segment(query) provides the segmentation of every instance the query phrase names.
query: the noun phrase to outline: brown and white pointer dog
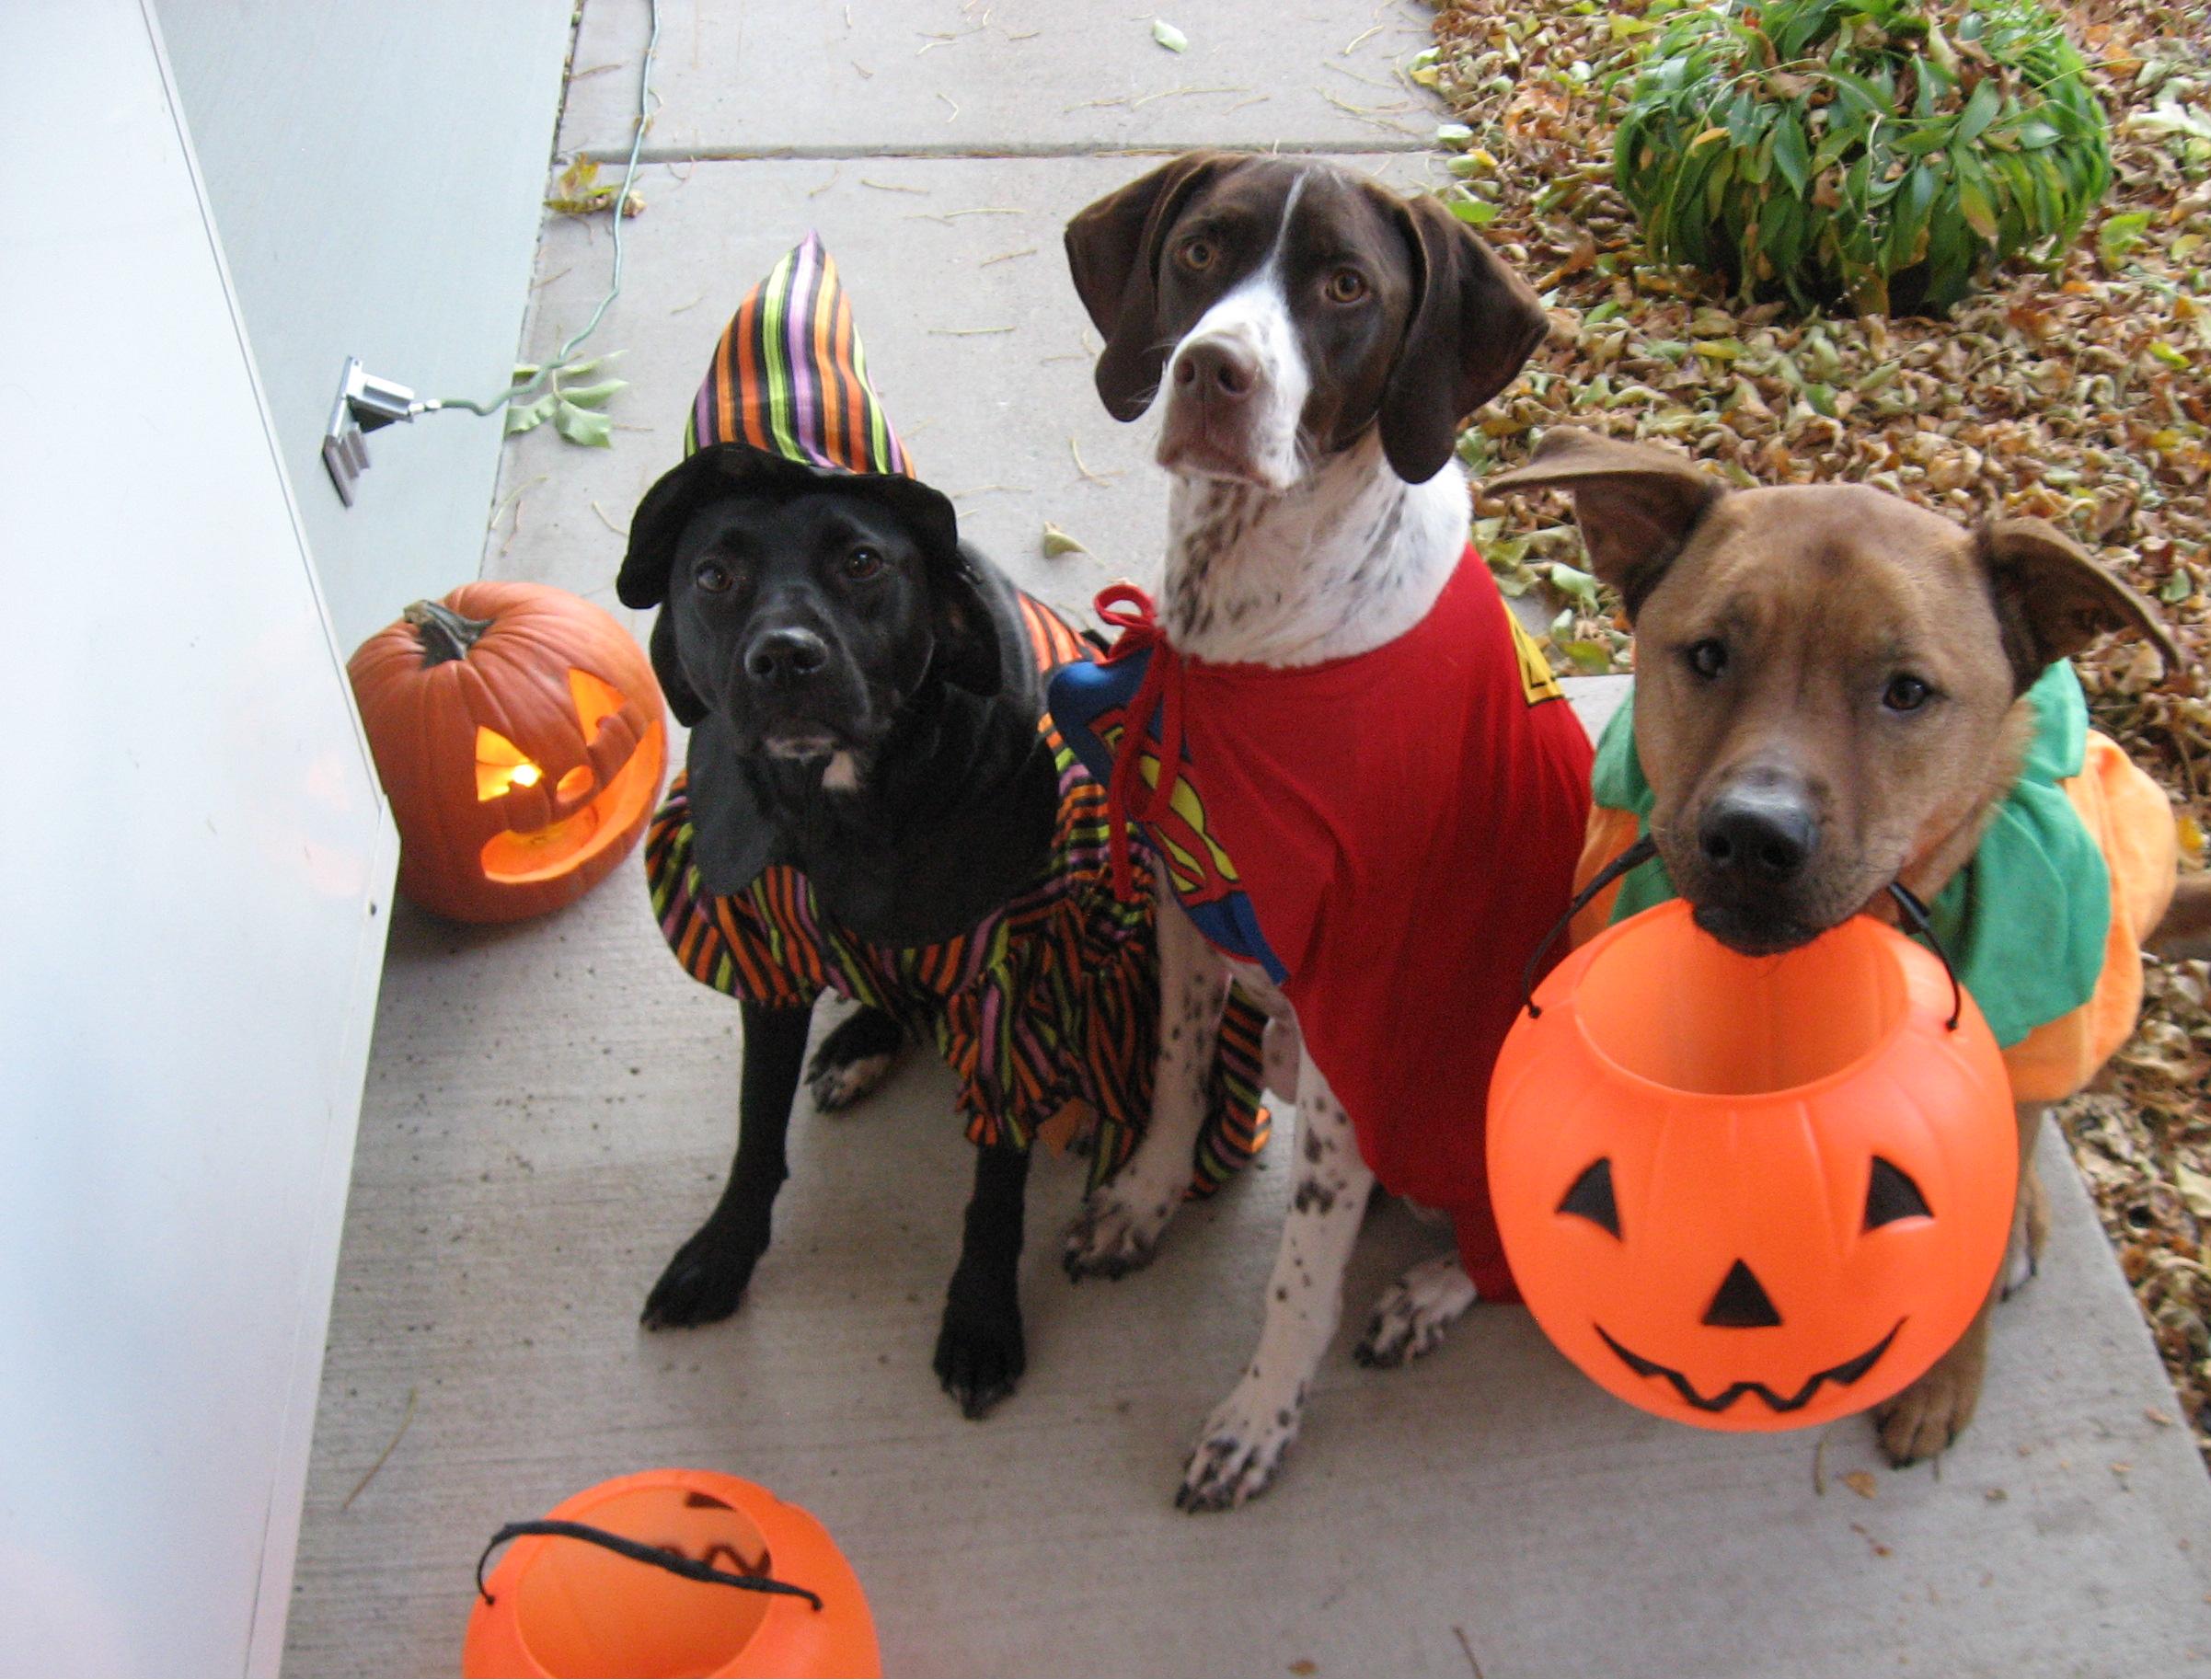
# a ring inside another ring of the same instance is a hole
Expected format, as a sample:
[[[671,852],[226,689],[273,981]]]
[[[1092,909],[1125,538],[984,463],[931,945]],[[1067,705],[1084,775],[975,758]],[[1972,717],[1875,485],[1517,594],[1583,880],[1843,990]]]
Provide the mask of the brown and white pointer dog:
[[[1678,453],[1561,428],[1548,433],[1531,464],[1486,481],[1484,495],[1544,486],[1570,492],[1593,569],[1626,603],[1637,636],[1635,741],[1654,800],[1649,828],[1672,881],[1715,938],[1751,955],[1791,949],[1862,910],[1893,920],[1885,888],[1898,880],[1929,903],[1974,853],[1997,807],[2017,779],[2032,721],[2023,693],[2049,666],[2111,633],[2148,639],[2172,673],[2182,658],[2151,609],[2055,527],[2035,519],[1992,519],[1975,531],[1870,486],[1790,486],[1735,491]],[[1899,1466],[1943,1450],[1974,1414],[1984,1375],[1989,1314],[1985,1307],[1960,1342],[1918,1382],[1875,1412],[1882,1446]],[[2019,1104],[2021,1182],[2012,1244],[1990,1302],[2026,1281],[2042,1245],[2044,1214],[2032,1155],[2047,1099]],[[2148,945],[2171,956],[2211,956],[2211,874],[2184,874]]]
[[[1532,291],[1434,200],[1407,200],[1322,161],[1201,152],[1180,157],[1078,213],[1065,236],[1077,293],[1106,342],[1095,372],[1098,391],[1115,418],[1133,420],[1167,392],[1157,459],[1173,476],[1159,622],[1174,650],[1204,661],[1298,667],[1363,653],[1392,641],[1428,616],[1468,543],[1469,492],[1452,455],[1460,421],[1513,379],[1547,327]],[[1298,1104],[1296,1179],[1257,1350],[1233,1390],[1203,1425],[1177,1498],[1188,1509],[1230,1508],[1265,1489],[1297,1432],[1307,1388],[1338,1322],[1342,1279],[1374,1182],[1342,1108],[1302,1046],[1295,1080],[1271,1081]],[[1192,1147],[1187,1106],[1156,1117],[1136,1156],[1093,1197],[1069,1235],[1065,1261],[1071,1275],[1114,1275],[1147,1260],[1178,1200]],[[1225,960],[1200,938],[1169,892],[1159,904],[1163,1010],[1193,1029],[1174,1041],[1192,1068],[1204,1066],[1230,972],[1285,1023],[1290,1006],[1255,967]],[[1455,1255],[1439,1255],[1389,1291],[1365,1336],[1360,1358],[1388,1364],[1425,1350],[1475,1295]],[[1162,1093],[1184,1082],[1161,1070]]]

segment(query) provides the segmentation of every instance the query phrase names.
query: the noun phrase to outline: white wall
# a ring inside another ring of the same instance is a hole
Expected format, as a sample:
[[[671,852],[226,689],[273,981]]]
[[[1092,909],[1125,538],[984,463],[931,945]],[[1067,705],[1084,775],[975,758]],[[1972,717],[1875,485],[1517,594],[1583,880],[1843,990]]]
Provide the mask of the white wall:
[[[340,643],[349,650],[419,597],[440,594],[478,574],[501,444],[501,420],[448,413],[384,429],[368,440],[373,462],[350,512],[340,504],[319,462],[319,440],[346,355],[422,396],[487,397],[505,388],[521,333],[559,103],[571,14],[570,0],[154,0],[186,118]]]
[[[150,21],[136,0],[0,0],[0,144],[19,185],[0,244],[0,566],[18,630],[0,670],[9,790],[0,834],[0,1673],[274,1672],[396,850],[328,627]]]

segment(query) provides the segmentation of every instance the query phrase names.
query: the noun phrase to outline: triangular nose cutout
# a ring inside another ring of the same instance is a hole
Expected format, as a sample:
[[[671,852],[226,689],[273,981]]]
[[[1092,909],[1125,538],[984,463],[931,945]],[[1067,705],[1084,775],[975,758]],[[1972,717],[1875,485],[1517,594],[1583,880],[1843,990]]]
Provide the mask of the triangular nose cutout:
[[[1783,1321],[1754,1274],[1744,1261],[1738,1259],[1730,1270],[1702,1319],[1704,1325],[1720,1328],[1774,1328]]]

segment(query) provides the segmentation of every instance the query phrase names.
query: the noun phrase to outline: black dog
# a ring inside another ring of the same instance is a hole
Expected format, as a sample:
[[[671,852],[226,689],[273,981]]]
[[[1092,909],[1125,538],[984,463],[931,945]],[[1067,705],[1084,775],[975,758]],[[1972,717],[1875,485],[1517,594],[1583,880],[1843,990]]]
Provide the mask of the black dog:
[[[797,869],[840,927],[882,948],[925,947],[960,937],[1033,880],[1047,864],[1060,793],[1053,750],[1039,730],[1042,689],[1013,588],[903,483],[880,478],[835,481],[754,471],[672,506],[640,508],[639,531],[655,522],[674,541],[633,540],[619,592],[630,604],[662,604],[650,641],[655,668],[675,716],[691,728],[687,777],[695,868],[704,893],[739,892],[771,864]],[[734,1312],[769,1236],[772,1203],[786,1175],[785,1141],[812,1010],[745,1002],[738,1151],[722,1199],[651,1291],[642,1319],[652,1328],[707,1324]],[[972,1416],[1010,1392],[1025,1364],[1016,1280],[1028,1160],[1024,1146],[983,1146],[934,1364],[940,1380]],[[856,1095],[850,1069],[884,1067],[904,1035],[890,1015],[862,1008],[824,1041],[812,1074],[817,1090]]]

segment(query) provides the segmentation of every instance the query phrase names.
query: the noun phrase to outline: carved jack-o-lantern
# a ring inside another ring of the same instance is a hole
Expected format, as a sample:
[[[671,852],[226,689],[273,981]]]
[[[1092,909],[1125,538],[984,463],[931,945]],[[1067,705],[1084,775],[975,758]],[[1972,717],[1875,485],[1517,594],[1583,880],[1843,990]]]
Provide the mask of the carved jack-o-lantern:
[[[1521,1292],[1549,1338],[1606,1389],[1654,1413],[1717,1430],[1777,1430],[1821,1423],[1878,1403],[1922,1375],[1956,1340],[1984,1303],[2005,1249],[2017,1189],[2017,1135],[2007,1076],[1992,1035],[1968,998],[1952,1030],[1953,989],[1940,960],[1892,929],[1860,916],[1782,958],[1743,958],[1696,929],[1687,904],[1675,900],[1608,928],[1554,969],[1508,1038],[1492,1076],[1488,1145],[1495,1219]]]
[[[570,903],[612,869],[640,834],[656,798],[665,763],[666,734],[659,689],[642,650],[606,612],[566,592],[535,584],[479,581],[453,592],[442,603],[420,602],[357,650],[349,666],[363,723],[401,839],[400,887],[417,903],[460,920],[482,922],[514,920]]]

